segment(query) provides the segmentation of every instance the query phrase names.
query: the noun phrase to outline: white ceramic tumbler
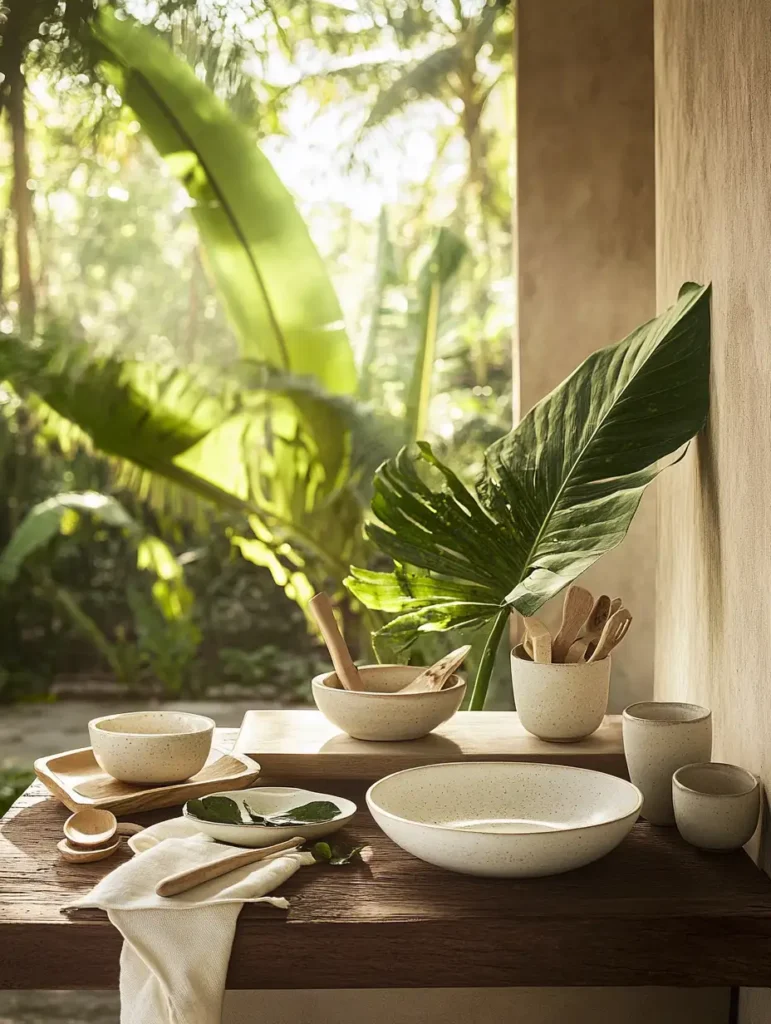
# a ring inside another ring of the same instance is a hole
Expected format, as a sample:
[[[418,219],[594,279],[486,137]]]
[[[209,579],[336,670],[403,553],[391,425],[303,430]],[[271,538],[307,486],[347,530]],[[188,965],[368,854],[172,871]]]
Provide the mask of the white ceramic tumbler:
[[[642,702],[631,705],[624,710],[622,718],[623,743],[630,779],[642,791],[644,798],[642,816],[655,825],[672,825],[675,821],[672,797],[672,776],[677,769],[691,763],[709,761],[712,747],[712,723],[709,709],[693,704],[673,702]]]
[[[758,823],[760,808],[760,786],[757,778],[750,772],[736,765],[715,762],[690,764],[679,769],[673,774],[672,789],[675,818],[679,832],[686,841],[705,850],[722,851],[739,849],[752,837]]]

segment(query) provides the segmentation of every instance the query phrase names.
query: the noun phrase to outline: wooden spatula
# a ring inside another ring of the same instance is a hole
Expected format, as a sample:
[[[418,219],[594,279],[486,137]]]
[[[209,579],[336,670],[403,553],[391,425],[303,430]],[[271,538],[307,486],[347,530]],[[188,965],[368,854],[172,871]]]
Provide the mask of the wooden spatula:
[[[361,691],[365,689],[364,684],[351,656],[348,648],[335,620],[332,604],[327,594],[322,592],[313,597],[309,602],[309,606],[318,624],[328,650],[337,675],[344,688],[348,690]]]
[[[584,623],[591,612],[594,604],[592,594],[584,588],[577,585],[573,585],[568,588],[564,602],[561,626],[552,646],[552,662],[563,662],[568,650],[577,637]]]
[[[427,692],[441,690],[447,680],[460,666],[471,649],[471,645],[466,645],[451,652],[423,672],[403,688],[397,692],[401,694],[416,692]]]
[[[258,849],[243,850],[215,861],[179,872],[160,881],[156,886],[156,895],[164,897],[173,896],[244,866],[261,861],[280,852],[294,851],[305,842],[302,837],[296,837],[280,843]]]
[[[602,660],[608,656],[613,648],[619,644],[626,634],[632,621],[632,617],[628,610],[622,607],[609,618],[602,632],[600,639],[588,660],[592,662]]]
[[[548,664],[552,663],[552,640],[550,632],[543,622],[535,617],[523,617],[523,621],[531,642],[531,655],[534,662]]]
[[[611,613],[611,601],[608,595],[603,594],[596,599],[593,607],[583,626],[581,633],[589,641],[598,640],[600,636],[605,624]]]

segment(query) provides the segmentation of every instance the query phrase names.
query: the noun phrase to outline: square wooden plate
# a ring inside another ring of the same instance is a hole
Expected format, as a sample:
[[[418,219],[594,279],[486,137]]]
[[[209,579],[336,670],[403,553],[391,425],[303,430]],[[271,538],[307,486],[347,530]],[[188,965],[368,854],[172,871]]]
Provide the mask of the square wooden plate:
[[[86,747],[41,758],[34,762],[35,773],[52,794],[73,811],[86,807],[106,808],[117,814],[121,814],[179,805],[194,797],[198,797],[224,789],[245,789],[256,780],[260,772],[260,765],[244,754],[230,754],[213,748],[203,769],[196,775],[181,783],[156,786],[133,785],[119,781],[106,774],[96,762],[92,748]]]

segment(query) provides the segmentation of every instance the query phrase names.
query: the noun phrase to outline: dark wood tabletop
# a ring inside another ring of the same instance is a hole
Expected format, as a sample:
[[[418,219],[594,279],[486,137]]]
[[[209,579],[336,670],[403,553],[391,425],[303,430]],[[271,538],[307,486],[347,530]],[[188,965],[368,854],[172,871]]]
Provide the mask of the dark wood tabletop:
[[[529,880],[482,879],[450,873],[413,858],[382,835],[364,807],[365,783],[328,780],[327,791],[355,799],[361,810],[340,839],[371,844],[371,862],[346,868],[304,867],[280,891],[290,899],[290,911],[246,905],[240,916],[228,977],[229,988],[306,988],[627,985],[771,986],[771,882],[744,853],[709,855],[687,845],[674,830],[638,823],[625,841],[606,858],[569,874]],[[36,782],[0,823],[0,988],[107,988],[116,986],[121,938],[102,911],[90,910],[64,916],[60,906],[88,889],[119,862],[116,858],[92,865],[70,865],[60,859],[55,848],[68,812]],[[171,809],[137,816],[144,824],[178,813]]]

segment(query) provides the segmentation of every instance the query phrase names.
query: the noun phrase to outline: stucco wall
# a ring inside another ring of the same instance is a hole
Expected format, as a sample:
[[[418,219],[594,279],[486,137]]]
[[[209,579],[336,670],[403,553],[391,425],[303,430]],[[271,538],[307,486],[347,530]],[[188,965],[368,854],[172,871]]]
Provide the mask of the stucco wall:
[[[655,10],[658,208],[657,212],[658,306],[670,303],[685,279],[713,282],[711,411],[708,429],[686,460],[660,485],[660,542],[657,607],[656,696],[692,700],[714,709],[715,759],[737,762],[761,774],[767,786],[771,783],[771,587],[771,277],[769,251],[771,229],[771,0],[657,0]],[[771,994],[743,992],[741,1021],[757,1024],[771,1020]]]
[[[655,313],[653,45],[653,0],[520,0],[518,11],[517,217],[519,240],[519,327],[514,359],[519,372],[519,403],[523,413],[568,375],[592,351],[618,340]],[[633,627],[614,659],[611,710],[618,711],[633,700],[648,697],[652,691],[655,551],[655,501],[647,494],[623,546],[604,558],[583,578],[592,589],[623,596],[635,616]],[[553,607],[544,617],[559,615]]]

